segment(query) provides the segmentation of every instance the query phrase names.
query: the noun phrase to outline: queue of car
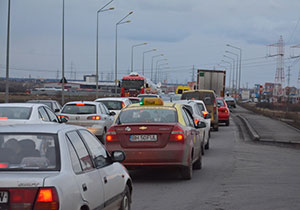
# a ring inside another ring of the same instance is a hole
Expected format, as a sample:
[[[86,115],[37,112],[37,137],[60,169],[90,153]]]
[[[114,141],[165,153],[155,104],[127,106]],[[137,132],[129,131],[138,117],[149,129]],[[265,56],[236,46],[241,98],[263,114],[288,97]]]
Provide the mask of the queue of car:
[[[41,102],[8,104],[0,104],[0,134],[0,209],[123,209],[130,209],[133,188],[131,179],[127,170],[152,167],[163,167],[178,168],[182,179],[192,179],[193,170],[200,170],[202,166],[202,157],[206,150],[210,148],[210,135],[211,129],[217,131],[216,121],[229,123],[229,110],[224,100],[217,98],[211,94],[188,91],[189,95],[182,94],[181,100],[163,101],[167,97],[154,96],[148,97],[143,95],[133,98],[100,98],[93,101],[76,101],[66,103],[57,114],[48,106]],[[225,121],[223,110],[227,110],[228,115]]]

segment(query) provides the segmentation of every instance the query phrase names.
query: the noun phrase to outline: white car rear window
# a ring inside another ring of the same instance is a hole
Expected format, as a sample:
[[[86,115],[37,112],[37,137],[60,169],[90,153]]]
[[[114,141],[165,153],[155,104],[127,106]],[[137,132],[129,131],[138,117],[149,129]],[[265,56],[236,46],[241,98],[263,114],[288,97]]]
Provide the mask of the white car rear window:
[[[0,107],[0,120],[13,119],[24,120],[28,120],[30,118],[32,110],[32,108],[26,107]]]
[[[0,170],[19,170],[33,171],[40,170],[47,171],[58,170],[58,156],[59,152],[57,152],[58,148],[56,135],[38,134],[0,134]]]
[[[90,104],[68,104],[63,108],[62,113],[69,114],[96,114],[96,105]]]

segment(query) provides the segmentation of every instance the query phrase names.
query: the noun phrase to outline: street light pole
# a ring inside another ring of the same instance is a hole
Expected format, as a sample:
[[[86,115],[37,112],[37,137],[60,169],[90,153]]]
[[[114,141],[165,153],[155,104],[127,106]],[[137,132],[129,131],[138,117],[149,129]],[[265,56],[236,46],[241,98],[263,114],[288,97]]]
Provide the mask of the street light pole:
[[[154,58],[162,56],[164,56],[164,54],[162,54],[158,55],[152,56],[151,69],[151,80],[153,83],[153,66]]]
[[[233,55],[236,56],[237,60],[236,61],[236,83],[235,92],[238,93],[238,77],[239,67],[238,63],[239,59],[239,55],[230,51],[225,51],[225,52]]]
[[[112,0],[109,2],[97,11],[97,25],[96,29],[97,27],[96,36],[96,98],[98,98],[99,81],[99,37],[98,39],[99,33],[99,13],[102,12],[107,11],[115,9],[113,8],[105,9],[108,5],[112,3],[114,0]]]
[[[134,48],[140,46],[147,45],[146,41],[145,43],[137,44],[132,46],[131,53],[131,72],[133,72],[133,52]]]
[[[64,9],[65,5],[65,0],[63,0],[62,11],[62,81],[61,81],[62,83],[61,100],[62,105],[64,105],[65,100],[64,98],[64,94],[65,80],[64,63],[64,18],[65,14],[63,13],[65,13]]]
[[[238,90],[240,94],[240,88],[241,74],[241,68],[242,54],[242,49],[238,47],[228,44],[226,46],[239,50],[240,54],[239,59],[240,57],[239,66],[239,81]]]
[[[169,59],[159,59],[161,60],[157,60],[156,65],[156,72],[155,83],[157,83],[158,79],[158,63],[162,61],[166,61]]]
[[[235,88],[235,83],[233,82],[235,82],[234,78],[235,72],[235,59],[231,57],[224,55],[224,57],[231,59],[233,63],[233,66],[232,71],[233,69],[232,74],[232,93],[235,91],[233,91]]]
[[[9,64],[10,60],[9,58],[10,42],[10,9],[11,2],[12,1],[8,0],[8,11],[7,28],[7,40],[6,57],[6,77],[5,94],[5,103],[8,103],[9,101]]]
[[[157,70],[157,80],[159,83],[160,80],[160,76],[159,78],[160,72],[160,67],[166,65],[168,65],[168,63],[161,63],[163,64],[159,64]],[[166,66],[166,68],[167,68],[167,67]]]
[[[149,53],[157,50],[155,49],[151,49],[153,50],[150,50],[143,52],[143,56],[142,65],[142,75],[145,76],[144,67],[146,66],[144,65],[145,59],[145,54],[148,53]]]
[[[229,86],[228,84],[229,88],[230,91],[231,86],[231,72],[232,64],[229,62],[223,60],[221,61],[229,64],[230,64],[229,75],[229,80],[228,78],[229,82]],[[225,66],[218,64],[220,67],[224,67],[227,73],[227,66]]]
[[[118,29],[118,25],[128,23],[130,23],[129,19],[128,21],[124,21],[127,17],[133,13],[132,11],[130,12],[118,22],[116,23],[115,42],[115,95],[117,95],[117,48],[118,50],[117,45]]]

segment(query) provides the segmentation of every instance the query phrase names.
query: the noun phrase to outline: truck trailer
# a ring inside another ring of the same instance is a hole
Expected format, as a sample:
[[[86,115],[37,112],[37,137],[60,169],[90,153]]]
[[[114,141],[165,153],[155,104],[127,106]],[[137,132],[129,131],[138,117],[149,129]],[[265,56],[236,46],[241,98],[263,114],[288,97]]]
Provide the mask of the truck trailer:
[[[210,90],[214,90],[217,96],[222,97],[224,97],[225,93],[225,87],[226,75],[226,71],[222,70],[206,70],[198,69],[197,76],[197,89],[203,89]]]

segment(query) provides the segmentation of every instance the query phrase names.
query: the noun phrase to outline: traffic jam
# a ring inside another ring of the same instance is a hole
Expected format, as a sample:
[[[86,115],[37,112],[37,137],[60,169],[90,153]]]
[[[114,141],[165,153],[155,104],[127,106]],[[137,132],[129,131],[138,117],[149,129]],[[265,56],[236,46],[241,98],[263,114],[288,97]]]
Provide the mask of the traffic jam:
[[[130,209],[133,199],[134,183],[129,174],[136,169],[157,168],[177,168],[179,179],[186,180],[192,179],[194,170],[201,170],[203,158],[206,150],[210,149],[210,136],[219,129],[219,122],[229,126],[230,110],[223,98],[217,98],[215,92],[211,90],[191,90],[182,92],[180,100],[175,100],[165,95],[140,93],[133,96],[121,97],[99,98],[94,101],[73,101],[66,103],[62,108],[56,101],[48,100],[31,100],[26,103],[4,103],[0,105],[0,209],[21,210],[36,209],[78,209],[82,210],[91,209]]]

